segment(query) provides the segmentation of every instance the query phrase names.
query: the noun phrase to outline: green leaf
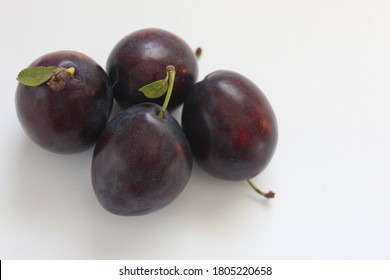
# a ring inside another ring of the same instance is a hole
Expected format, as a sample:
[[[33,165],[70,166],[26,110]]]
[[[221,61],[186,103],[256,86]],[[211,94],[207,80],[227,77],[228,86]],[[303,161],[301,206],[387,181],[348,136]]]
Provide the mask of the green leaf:
[[[140,88],[139,91],[143,93],[147,98],[151,98],[151,99],[160,97],[166,93],[168,89],[168,83],[167,79],[161,79],[163,80],[159,80],[146,85]]]
[[[37,86],[49,80],[55,73],[57,69],[57,67],[53,66],[32,66],[34,67],[29,67],[25,69],[20,72],[17,78],[18,81],[23,84],[29,86]]]

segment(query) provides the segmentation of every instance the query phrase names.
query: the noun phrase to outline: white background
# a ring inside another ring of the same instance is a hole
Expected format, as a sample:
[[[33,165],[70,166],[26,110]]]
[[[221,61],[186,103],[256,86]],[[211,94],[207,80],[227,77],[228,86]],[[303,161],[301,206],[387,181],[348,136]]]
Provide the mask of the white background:
[[[268,1],[212,1],[208,0],[134,1],[8,1],[0,0],[0,90],[2,99],[0,103],[0,259],[303,259],[390,259],[390,130],[389,126],[390,84],[390,2],[386,0]],[[38,57],[48,52],[64,49],[73,49],[89,55],[104,67],[110,51],[121,38],[131,32],[146,27],[159,27],[180,35],[192,48],[203,47],[203,55],[199,63],[199,79],[218,68],[238,71],[259,85],[273,105],[279,124],[279,142],[274,158],[266,170],[253,180],[264,190],[273,189],[277,194],[273,201],[265,201],[243,182],[228,182],[212,178],[195,166],[188,186],[178,199],[160,211],[140,217],[119,217],[106,212],[98,203],[93,192],[90,179],[91,150],[77,155],[56,155],[39,148],[26,137],[17,120],[14,103],[17,73]]]

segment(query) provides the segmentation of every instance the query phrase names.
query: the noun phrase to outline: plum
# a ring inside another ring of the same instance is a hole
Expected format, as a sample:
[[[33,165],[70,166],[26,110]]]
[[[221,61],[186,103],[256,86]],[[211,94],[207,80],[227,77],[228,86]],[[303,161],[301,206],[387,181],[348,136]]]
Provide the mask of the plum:
[[[187,139],[179,124],[170,114],[167,109],[172,92],[175,75],[175,67],[169,64],[166,68],[167,78],[156,83],[168,83],[167,90],[163,106],[152,103],[141,103],[124,110],[111,120],[99,138],[93,154],[91,173],[93,188],[100,204],[111,213],[119,215],[137,215],[146,214],[158,210],[172,202],[182,191],[188,182],[192,169],[192,159],[191,150]],[[147,85],[143,89],[155,89],[154,83]]]
[[[260,89],[250,80],[238,73],[224,70],[219,70],[210,74],[192,87],[184,104],[182,114],[182,123],[183,129],[190,143],[194,158],[205,171],[216,177],[227,180],[247,180],[255,176],[264,170],[273,156],[278,141],[278,133],[276,117],[270,103]],[[247,181],[253,186],[252,181]]]
[[[79,52],[66,50],[54,52],[44,55],[33,62],[28,69],[38,70],[42,68],[54,69],[48,80],[38,85],[27,85],[19,82],[16,91],[15,100],[17,116],[23,129],[33,142],[51,152],[68,154],[80,152],[89,148],[96,142],[98,137],[106,125],[109,118],[113,103],[113,96],[112,89],[107,73],[93,59]],[[17,78],[22,81],[21,75]]]
[[[196,82],[198,74],[198,67],[195,52],[190,49],[186,42],[177,36],[167,31],[154,28],[147,28],[132,33],[120,40],[111,52],[107,62],[107,72],[112,83],[114,93],[114,97],[118,104],[124,109],[136,104],[144,102],[151,102],[162,105],[165,97],[161,97],[151,100],[138,91],[141,87],[154,81],[164,78],[164,71],[167,65],[174,65],[176,72],[176,77],[174,89],[174,94],[171,99],[168,109],[173,110],[183,103],[190,87]]]
[[[161,111],[161,106],[151,103],[143,103],[131,107],[121,112],[109,122],[96,144],[93,156],[91,174],[93,186],[97,199],[104,208],[113,214],[122,215],[137,215],[146,214],[157,210],[171,203],[182,191],[188,182],[192,168],[192,157],[189,143],[177,121],[166,111],[162,117],[158,116]]]

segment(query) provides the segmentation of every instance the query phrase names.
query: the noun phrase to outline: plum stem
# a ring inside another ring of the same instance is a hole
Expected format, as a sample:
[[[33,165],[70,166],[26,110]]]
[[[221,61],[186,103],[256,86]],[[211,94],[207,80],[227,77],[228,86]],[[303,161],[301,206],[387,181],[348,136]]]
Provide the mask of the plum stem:
[[[197,47],[195,51],[195,55],[198,61],[199,59],[200,61],[200,58],[202,54],[202,49],[203,48],[199,47],[198,48]]]
[[[274,192],[270,191],[266,193],[256,187],[256,186],[249,178],[247,181],[250,186],[259,194],[268,199],[270,198],[274,198],[275,194]]]
[[[172,93],[175,78],[176,70],[175,72],[175,67],[171,65],[168,65],[166,68],[167,73],[169,77],[168,80],[168,88],[164,102],[161,110],[158,116],[161,118],[163,118],[164,114],[167,109]]]
[[[58,68],[53,75],[48,81],[47,83],[52,90],[58,91],[62,90],[68,82],[74,75],[75,71],[76,71],[74,67],[69,67],[71,68]]]

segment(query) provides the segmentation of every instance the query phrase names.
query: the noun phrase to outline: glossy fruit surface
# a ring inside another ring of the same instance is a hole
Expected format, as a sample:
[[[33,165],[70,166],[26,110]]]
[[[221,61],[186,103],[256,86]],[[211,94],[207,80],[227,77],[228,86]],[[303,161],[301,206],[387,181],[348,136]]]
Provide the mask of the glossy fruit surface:
[[[174,200],[182,191],[188,182],[192,168],[192,158],[189,143],[177,121],[166,111],[161,119],[158,115],[161,110],[161,106],[150,103],[143,103],[124,110],[111,120],[101,135],[96,145],[93,156],[91,176],[94,190],[99,202],[107,211],[120,215],[139,215],[155,211],[165,206]]]
[[[104,128],[109,118],[112,107],[113,99],[112,89],[107,74],[95,61],[83,54],[73,51],[60,51],[44,55],[33,62],[30,66],[52,66],[68,68],[73,66],[75,70],[73,77],[66,82],[63,89],[54,90],[46,83],[36,86],[28,86],[18,83],[15,99],[17,116],[26,134],[37,144],[47,150],[58,153],[76,153],[87,149],[95,143],[99,135]]]
[[[176,77],[174,89],[174,93],[169,104],[169,109],[173,109],[183,103],[189,89],[196,81],[198,74],[198,66],[194,51],[179,37],[169,32],[159,29],[143,29],[130,34],[121,40],[113,49],[108,59],[106,68],[113,86],[114,96],[119,105],[123,108],[127,108],[133,105],[144,102],[151,102],[162,105],[165,97],[150,100],[137,90],[141,87],[152,82],[165,78],[165,67],[172,64],[176,69]]]
[[[182,125],[190,143],[194,157],[202,168],[209,173],[219,178],[229,180],[246,180],[260,173],[269,163],[276,147],[278,135],[276,118],[269,102],[259,88],[251,81],[238,73],[220,70],[212,73],[193,86],[184,104],[182,115]]]

